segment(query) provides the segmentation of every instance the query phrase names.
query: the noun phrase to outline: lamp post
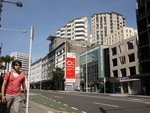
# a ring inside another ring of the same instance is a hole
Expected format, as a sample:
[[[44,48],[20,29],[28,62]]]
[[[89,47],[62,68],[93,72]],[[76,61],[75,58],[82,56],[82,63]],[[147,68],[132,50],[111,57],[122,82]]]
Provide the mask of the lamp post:
[[[7,28],[0,28],[0,30],[5,30],[12,31],[16,31],[24,33],[28,33],[27,32],[26,30],[20,30]]]
[[[86,94],[88,91],[88,79],[87,66],[87,50],[86,52]]]
[[[14,4],[19,7],[22,7],[23,6],[22,2],[13,2],[1,0],[1,4],[2,2]]]
[[[2,48],[2,44],[1,42],[0,51],[0,58],[1,56]]]
[[[29,55],[29,64],[28,75],[27,82],[28,80],[27,85],[27,98],[26,109],[26,113],[30,113],[28,112],[29,102],[29,94],[30,82],[31,68],[31,64],[32,50],[32,43],[34,36],[34,28],[35,27],[31,26],[30,40],[30,44]]]
[[[1,22],[1,18],[2,6],[3,8],[2,2],[13,4],[14,4],[18,7],[22,7],[23,6],[22,2],[13,2],[2,0],[0,0],[0,20]],[[1,28],[1,24],[0,26]]]

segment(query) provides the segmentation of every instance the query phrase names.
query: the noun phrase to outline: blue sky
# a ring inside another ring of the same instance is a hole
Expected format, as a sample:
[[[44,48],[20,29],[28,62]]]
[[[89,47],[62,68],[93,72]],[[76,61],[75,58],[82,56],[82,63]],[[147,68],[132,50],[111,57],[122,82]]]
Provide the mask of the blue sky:
[[[136,19],[136,11],[135,13],[136,5],[136,0],[3,0],[5,1],[18,2],[16,1],[24,3],[22,8],[18,7],[17,8],[14,4],[4,3],[3,1],[3,6],[2,10],[1,17],[2,18],[0,22],[2,28],[6,28],[22,30],[27,30],[27,33],[12,31],[0,30],[0,43],[3,43],[2,53],[1,55],[3,56],[8,55],[12,52],[21,52],[29,55],[30,29],[33,25],[35,30],[34,35],[34,40],[32,46],[32,57],[33,61],[45,56],[48,52],[49,46],[50,41],[46,40],[49,35],[56,35],[56,30],[57,30],[71,20],[79,17],[86,16],[89,18],[89,22],[91,21],[90,18],[93,14],[97,13],[108,12],[116,12],[123,15],[124,19],[126,17],[127,27],[130,27],[137,28]]]

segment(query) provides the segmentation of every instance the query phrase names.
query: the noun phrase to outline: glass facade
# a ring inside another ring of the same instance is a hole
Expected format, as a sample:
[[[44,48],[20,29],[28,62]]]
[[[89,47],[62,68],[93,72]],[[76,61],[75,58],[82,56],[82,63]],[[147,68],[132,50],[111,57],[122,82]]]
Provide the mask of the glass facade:
[[[97,46],[85,52],[80,54],[80,67],[81,71],[80,74],[81,80],[81,84],[82,90],[85,90],[86,78],[87,76],[88,80],[88,86],[90,91],[96,91],[96,93],[99,89],[99,78],[103,78],[104,76],[104,57],[103,53],[104,55],[103,47],[104,46],[100,45],[98,46]]]

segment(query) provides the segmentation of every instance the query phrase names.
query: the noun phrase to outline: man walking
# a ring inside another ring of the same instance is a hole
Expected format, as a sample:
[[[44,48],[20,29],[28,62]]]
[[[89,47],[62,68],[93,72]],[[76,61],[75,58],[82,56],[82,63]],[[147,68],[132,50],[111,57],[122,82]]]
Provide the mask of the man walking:
[[[24,100],[26,101],[26,89],[25,80],[25,76],[24,74],[20,72],[20,67],[21,69],[22,65],[21,61],[17,60],[16,60],[12,62],[12,66],[13,70],[11,72],[7,72],[4,77],[2,86],[1,90],[2,96],[2,103],[7,103],[7,108],[5,113],[10,113],[10,109],[13,104],[13,109],[12,107],[13,113],[19,113],[20,111],[21,102]],[[22,98],[21,94],[22,94],[21,90],[21,86],[22,86],[24,94],[24,98]]]

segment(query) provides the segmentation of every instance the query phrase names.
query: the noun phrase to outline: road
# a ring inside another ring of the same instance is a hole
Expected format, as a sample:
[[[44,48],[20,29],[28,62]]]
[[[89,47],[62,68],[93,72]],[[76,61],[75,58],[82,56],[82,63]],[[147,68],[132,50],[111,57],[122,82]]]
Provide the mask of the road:
[[[95,94],[75,92],[64,92],[42,90],[43,91],[37,90],[32,90],[29,92],[33,93],[37,93],[49,98],[50,98],[62,104],[66,105],[83,113],[149,113],[150,111],[150,98],[139,98],[133,97],[115,96],[111,96],[105,95],[99,94],[101,95]]]

